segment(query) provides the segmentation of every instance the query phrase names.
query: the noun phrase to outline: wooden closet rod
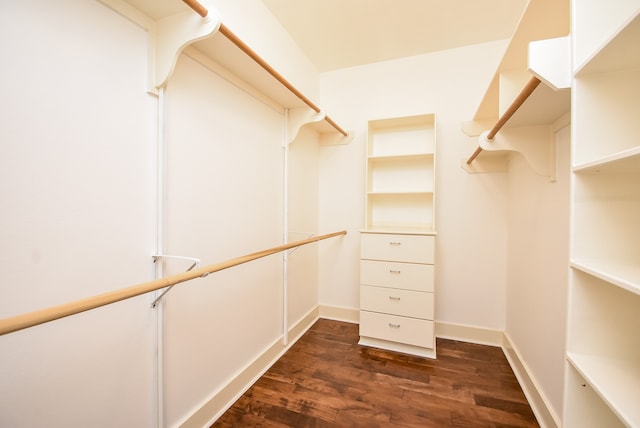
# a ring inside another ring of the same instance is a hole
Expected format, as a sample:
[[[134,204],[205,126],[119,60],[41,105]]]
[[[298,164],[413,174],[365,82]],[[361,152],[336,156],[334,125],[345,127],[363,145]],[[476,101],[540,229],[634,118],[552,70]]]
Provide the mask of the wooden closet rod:
[[[489,140],[493,140],[498,133],[506,123],[528,98],[534,91],[541,82],[537,77],[531,77],[531,78],[509,107],[498,120],[491,130],[489,132],[486,137]],[[482,147],[478,147],[474,153],[469,158],[466,162],[467,164],[471,164],[482,151]]]
[[[322,110],[316,105],[289,82],[269,64],[246,44],[240,39],[223,24],[220,24],[219,32],[251,58],[273,77],[318,114]],[[197,13],[204,18],[208,15],[208,10],[196,0],[183,0],[183,2],[193,9]],[[349,134],[344,130],[328,116],[323,119],[326,121],[341,134],[346,137]]]
[[[48,308],[0,320],[0,335],[7,334],[51,321],[83,312],[177,284],[197,278],[273,254],[322,240],[348,233],[345,230],[313,237],[281,245],[197,269],[177,274],[160,279],[143,283],[126,288]]]

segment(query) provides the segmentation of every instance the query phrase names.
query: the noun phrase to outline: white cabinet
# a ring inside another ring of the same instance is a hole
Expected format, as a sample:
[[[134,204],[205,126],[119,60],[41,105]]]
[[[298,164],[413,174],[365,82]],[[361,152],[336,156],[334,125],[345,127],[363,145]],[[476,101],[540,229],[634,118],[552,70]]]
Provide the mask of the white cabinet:
[[[572,191],[572,239],[564,419],[565,428],[640,426],[640,341],[637,336],[640,329],[640,141],[640,32],[640,0],[616,0],[606,2],[591,0],[573,0],[572,5],[573,52],[574,58],[573,82]]]
[[[401,118],[378,120],[369,123],[367,158],[366,226],[361,235],[360,296],[360,344],[435,358],[434,308],[435,230],[434,226],[435,190],[435,114]]]

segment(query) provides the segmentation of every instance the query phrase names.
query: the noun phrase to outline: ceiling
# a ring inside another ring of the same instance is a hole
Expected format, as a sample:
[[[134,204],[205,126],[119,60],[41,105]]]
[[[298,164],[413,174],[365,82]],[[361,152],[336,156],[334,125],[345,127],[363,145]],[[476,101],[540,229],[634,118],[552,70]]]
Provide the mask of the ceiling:
[[[507,38],[511,37],[528,1],[526,0],[262,0],[267,7],[314,64],[321,72],[426,53]]]

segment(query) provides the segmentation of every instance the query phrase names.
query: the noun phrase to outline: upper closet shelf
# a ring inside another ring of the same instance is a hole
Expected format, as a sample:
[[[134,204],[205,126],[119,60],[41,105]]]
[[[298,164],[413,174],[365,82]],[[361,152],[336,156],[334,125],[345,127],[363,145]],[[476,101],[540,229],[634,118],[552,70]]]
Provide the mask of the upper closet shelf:
[[[462,124],[462,130],[469,136],[479,136],[477,148],[467,157],[461,160],[462,167],[469,173],[494,172],[508,172],[509,154],[516,153],[521,154],[536,174],[555,180],[555,168],[554,132],[570,122],[570,99],[571,71],[570,38],[564,35],[569,34],[569,11],[568,2],[559,2],[552,0],[530,0],[495,75],[473,119]]]
[[[149,32],[148,91],[157,93],[158,89],[164,87],[172,73],[179,55],[183,52],[234,83],[240,83],[243,88],[288,111],[288,139],[291,143],[302,127],[309,125],[319,133],[321,145],[348,144],[354,135],[343,129],[323,111],[222,23],[210,0],[100,0],[105,4],[142,26]]]

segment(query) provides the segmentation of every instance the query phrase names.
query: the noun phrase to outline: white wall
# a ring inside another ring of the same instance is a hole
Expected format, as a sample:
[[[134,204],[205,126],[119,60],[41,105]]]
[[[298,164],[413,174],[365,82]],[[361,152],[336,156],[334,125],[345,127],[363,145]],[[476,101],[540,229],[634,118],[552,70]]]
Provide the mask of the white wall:
[[[365,153],[367,120],[436,112],[437,128],[437,186],[436,321],[500,330],[504,328],[505,317],[507,213],[507,174],[489,174],[469,175],[460,168],[460,160],[467,157],[477,146],[477,140],[467,137],[460,129],[461,122],[471,119],[491,79],[506,46],[506,41],[494,42],[321,74],[322,105],[356,132],[354,140],[346,147],[321,147],[320,192],[320,230],[347,228],[348,233],[342,246],[325,243],[321,247],[320,288],[320,304],[355,309],[359,306],[359,231],[364,225]]]
[[[319,219],[319,210],[318,191],[319,187],[318,166],[319,138],[315,132],[303,127],[298,137],[288,148],[288,223],[287,228],[289,241],[301,240],[320,233],[318,229]],[[288,259],[288,323],[291,328],[313,309],[317,307],[319,290],[318,285],[318,243],[297,248],[289,252]]]
[[[0,264],[2,272],[0,314],[3,318],[90,296],[151,279],[151,253],[153,246],[153,178],[156,101],[145,93],[146,33],[98,2],[81,0],[31,0],[18,2],[0,2],[0,52],[4,55],[0,75]],[[46,425],[54,427],[87,426],[151,426],[153,419],[153,319],[148,295],[121,303],[0,337],[0,427],[20,427]]]
[[[0,47],[7,60],[0,70],[0,151],[0,197],[0,251],[4,276],[0,312],[2,318],[151,280],[156,238],[156,160],[157,98],[146,94],[147,33],[98,1],[66,0],[55,2],[31,0],[0,3]],[[212,263],[282,243],[284,232],[283,201],[283,116],[191,60],[182,57],[167,91],[167,197],[166,252],[202,258],[203,263]],[[0,426],[38,426],[44,419],[49,426],[155,426],[155,313],[148,295],[0,338]],[[282,335],[282,256],[274,256],[177,287],[167,297],[165,355],[166,405],[165,422],[170,426],[188,418]],[[224,22],[309,96],[318,93],[317,73],[260,2],[218,1]],[[317,232],[317,210],[308,219],[307,203],[317,201],[317,163],[308,160],[317,150],[317,137],[307,132],[293,154],[292,173],[300,180],[293,189],[296,225]],[[307,287],[292,289],[291,325],[317,303],[317,250],[312,246],[292,256],[292,284]],[[166,264],[167,273],[185,270],[186,265],[174,261]]]
[[[181,56],[166,91],[167,117],[167,178],[166,253],[175,255],[200,257],[205,266],[281,244],[283,235],[283,166],[282,115],[187,57]],[[196,280],[174,289],[167,295],[165,323],[167,422],[170,427],[187,418],[209,397],[282,336],[282,256],[275,255]],[[180,272],[174,268],[166,273]]]
[[[534,173],[521,156],[512,156],[509,167],[509,222],[508,283],[506,309],[506,333],[536,383],[548,406],[560,422],[562,414],[568,273],[569,231],[570,126],[566,126],[556,134],[556,181],[552,182]]]

